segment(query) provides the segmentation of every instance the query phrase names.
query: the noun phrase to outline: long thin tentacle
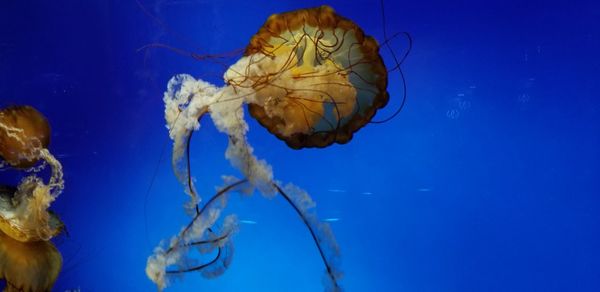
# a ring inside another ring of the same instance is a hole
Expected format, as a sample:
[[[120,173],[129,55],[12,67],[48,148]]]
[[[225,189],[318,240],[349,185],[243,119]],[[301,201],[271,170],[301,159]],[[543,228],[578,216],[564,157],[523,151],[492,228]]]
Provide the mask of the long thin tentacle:
[[[336,291],[340,290],[334,270],[331,264],[328,260],[326,256],[320,240],[316,232],[313,227],[310,223],[305,213],[295,204],[287,193],[283,191],[281,187],[275,183],[272,184],[277,190],[280,195],[288,202],[301,218],[306,227],[308,228],[313,239],[326,268],[328,276],[333,284]]]

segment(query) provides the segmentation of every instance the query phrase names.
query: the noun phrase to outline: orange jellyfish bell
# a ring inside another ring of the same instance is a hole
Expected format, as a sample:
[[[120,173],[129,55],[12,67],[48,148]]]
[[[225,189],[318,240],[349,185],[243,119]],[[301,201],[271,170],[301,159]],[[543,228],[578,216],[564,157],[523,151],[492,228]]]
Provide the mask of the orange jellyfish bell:
[[[361,28],[351,21],[337,14],[328,5],[315,8],[298,10],[285,13],[272,15],[252,38],[245,51],[245,56],[249,58],[247,70],[226,76],[226,80],[229,85],[247,87],[249,81],[257,96],[249,104],[249,113],[272,133],[287,143],[291,148],[298,149],[306,147],[325,147],[335,143],[346,143],[352,139],[353,134],[369,122],[379,108],[384,107],[388,102],[387,83],[387,71],[379,52],[379,45],[375,39],[364,34]]]
[[[25,168],[33,166],[40,158],[38,154],[39,150],[48,147],[50,140],[50,127],[46,118],[38,111],[30,106],[12,106],[4,109],[0,109],[0,157],[10,165],[17,168]]]
[[[60,272],[62,265],[62,256],[53,244],[49,241],[23,242],[17,241],[0,231],[0,279],[5,279],[7,284],[4,291],[50,291]]]

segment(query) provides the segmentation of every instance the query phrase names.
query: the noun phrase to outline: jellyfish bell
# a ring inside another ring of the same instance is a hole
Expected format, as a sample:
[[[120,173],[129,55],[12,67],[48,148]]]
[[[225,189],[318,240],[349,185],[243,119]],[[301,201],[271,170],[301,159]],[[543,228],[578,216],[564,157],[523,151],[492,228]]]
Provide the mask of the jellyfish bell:
[[[259,123],[293,149],[308,147],[326,147],[334,143],[346,143],[352,139],[353,134],[369,122],[377,110],[385,106],[388,100],[387,85],[387,71],[379,52],[379,45],[375,39],[364,34],[361,28],[350,20],[338,15],[329,5],[272,15],[251,39],[243,58],[229,69],[224,80],[237,91],[253,90],[253,94],[248,94],[249,112]]]
[[[0,110],[0,158],[10,165],[17,168],[27,168],[36,164],[40,159],[38,151],[48,147],[50,140],[50,127],[48,121],[41,113],[31,106],[12,106]]]
[[[0,231],[0,279],[4,279],[6,283],[5,291],[50,291],[57,278],[62,266],[62,256],[56,248],[51,242],[47,241],[23,242],[16,240]]]

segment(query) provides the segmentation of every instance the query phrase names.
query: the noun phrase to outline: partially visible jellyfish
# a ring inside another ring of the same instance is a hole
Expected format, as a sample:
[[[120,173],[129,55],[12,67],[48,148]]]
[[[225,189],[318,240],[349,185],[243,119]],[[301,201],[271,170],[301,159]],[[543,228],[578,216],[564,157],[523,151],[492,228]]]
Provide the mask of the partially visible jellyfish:
[[[6,279],[6,284],[5,291],[49,291],[53,285],[60,271],[62,264],[62,256],[56,248],[50,241],[42,240],[23,242],[3,232],[0,232],[0,279]],[[13,193],[16,189],[0,186],[0,199],[2,203],[2,210],[6,210],[7,199],[11,197]]]
[[[45,117],[31,106],[14,106],[0,110],[0,158],[5,167],[12,167],[28,173],[16,187],[0,186],[0,278],[6,281],[6,291],[49,291],[57,277],[62,265],[62,258],[60,254],[49,240],[64,230],[64,225],[57,216],[49,211],[50,205],[64,189],[62,166],[48,150],[50,127]],[[41,169],[50,166],[50,177],[46,182],[40,175]],[[41,162],[41,166],[33,167]]]
[[[385,106],[388,100],[387,85],[387,70],[380,56],[378,43],[353,22],[335,13],[331,7],[323,6],[272,15],[251,39],[242,58],[224,73],[225,86],[220,87],[184,74],[171,78],[164,96],[166,121],[170,137],[174,142],[172,160],[174,172],[190,197],[185,209],[193,219],[180,233],[159,245],[147,261],[146,274],[161,290],[167,286],[171,277],[198,270],[206,277],[213,277],[223,273],[230,263],[233,249],[232,234],[238,229],[234,215],[227,216],[219,232],[215,226],[226,204],[227,194],[233,192],[248,194],[257,191],[269,198],[279,194],[286,200],[302,219],[311,234],[325,267],[325,283],[327,291],[340,291],[339,281],[342,275],[338,267],[339,249],[329,225],[318,220],[313,208],[315,204],[309,195],[299,187],[289,184],[284,186],[274,178],[271,165],[255,156],[246,136],[248,125],[244,119],[243,105],[247,104],[250,115],[291,148],[326,147],[334,143],[346,143],[352,139],[354,133],[371,121],[377,110]],[[190,175],[189,144],[193,131],[200,129],[200,117],[209,116],[219,131],[228,136],[229,141],[225,156],[244,176],[243,180],[225,176],[224,186],[203,205],[194,186],[194,178]],[[191,254],[195,248],[201,253],[216,251],[216,257],[207,263],[197,263]]]
[[[24,168],[30,167],[37,163],[41,157],[39,151],[48,147],[50,140],[50,127],[48,122],[44,116],[38,111],[32,107],[28,106],[13,106],[0,110],[0,158],[13,167]]]
[[[50,177],[47,183],[35,173],[40,171],[37,169],[23,179],[18,186],[16,191],[10,198],[0,201],[0,230],[14,238],[24,242],[28,241],[47,240],[59,233],[63,227],[58,219],[47,211],[50,205],[62,191],[64,187],[62,165],[47,149],[49,143],[50,127],[45,117],[31,106],[15,106],[0,110],[0,158],[9,166],[20,168],[31,167],[40,161],[44,161],[42,167],[50,166]]]

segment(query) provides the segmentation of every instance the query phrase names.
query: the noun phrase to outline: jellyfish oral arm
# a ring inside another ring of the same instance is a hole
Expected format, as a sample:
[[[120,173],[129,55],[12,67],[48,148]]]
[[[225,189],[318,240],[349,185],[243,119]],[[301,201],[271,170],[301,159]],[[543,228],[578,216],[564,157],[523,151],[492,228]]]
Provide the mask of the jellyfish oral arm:
[[[194,217],[182,230],[178,235],[173,237],[167,242],[163,242],[154,250],[154,254],[148,258],[146,269],[147,276],[161,289],[165,288],[169,283],[169,275],[181,274],[190,271],[196,271],[200,270],[205,277],[214,277],[223,273],[231,261],[231,255],[232,243],[231,238],[237,229],[237,221],[234,215],[227,216],[224,220],[221,236],[217,234],[212,230],[227,202],[227,195],[248,181],[240,180],[232,183],[228,181],[226,186],[222,188],[200,208],[198,208]],[[207,254],[217,247],[218,255],[208,263],[200,265],[193,264],[194,260],[188,256],[189,249],[194,246],[204,248],[199,250],[201,254]],[[167,270],[172,266],[178,266],[177,270]]]
[[[339,249],[327,224],[319,222],[315,214],[311,214],[309,209],[314,207],[314,204],[308,195],[302,190],[290,184],[284,188],[280,187],[277,183],[272,182],[272,185],[285,200],[292,207],[302,220],[310,233],[326,268],[327,279],[331,286],[331,291],[341,291],[338,282],[341,277],[341,273],[336,267],[334,263],[339,256]],[[230,230],[212,239],[194,241],[195,238],[199,238],[197,229],[189,234],[190,230],[194,230],[194,225],[199,224],[206,212],[213,208],[213,203],[217,202],[230,192],[249,182],[245,179],[230,184],[219,191],[207,201],[190,222],[171,243],[170,247],[164,252],[164,256],[169,257],[181,257],[183,252],[188,248],[192,246],[207,245],[216,245],[218,249],[217,254],[214,259],[206,263],[193,266],[183,267],[173,270],[167,270],[168,267],[164,266],[164,275],[173,275],[202,270],[218,262],[222,255],[222,249],[221,242],[231,241],[230,237],[235,233]],[[201,229],[205,232],[210,233],[214,233],[211,228],[204,225]]]
[[[231,258],[229,254],[232,249],[232,238],[234,227],[228,227],[219,235],[212,229],[225,206],[227,193],[234,191],[246,193],[256,190],[268,198],[280,194],[293,208],[308,228],[326,268],[327,279],[333,291],[340,291],[338,281],[342,275],[334,265],[339,255],[339,250],[327,223],[320,223],[313,211],[314,203],[306,192],[290,184],[282,188],[274,180],[271,166],[265,161],[257,158],[246,137],[248,126],[244,118],[243,105],[254,97],[251,91],[229,85],[221,88],[207,86],[206,82],[198,81],[187,75],[178,75],[170,81],[165,97],[167,124],[171,137],[174,141],[174,160],[185,167],[174,171],[184,173],[186,188],[189,188],[188,193],[195,194],[189,169],[189,143],[192,132],[200,127],[198,119],[208,113],[215,127],[227,136],[229,141],[225,156],[230,162],[232,166],[243,174],[245,179],[235,181],[229,180],[224,187],[199,208],[197,199],[195,209],[186,203],[186,210],[195,210],[196,213],[189,224],[185,226],[179,234],[171,239],[165,248],[159,246],[148,260],[146,274],[162,289],[168,284],[169,276],[194,271],[201,271],[207,278],[221,274],[226,269]],[[188,264],[193,260],[188,257],[188,249],[193,246],[206,247],[208,251],[217,248],[217,254],[214,259],[205,264]],[[225,221],[233,221],[230,216]],[[193,87],[197,91],[188,91]],[[234,226],[230,223],[223,226]],[[171,270],[171,266],[179,267]]]
[[[187,248],[193,246],[199,246],[206,245],[215,246],[219,249],[214,259],[204,264],[191,267],[181,268],[177,270],[166,270],[165,274],[179,274],[188,272],[197,271],[208,268],[218,262],[223,253],[222,243],[224,243],[228,241],[235,231],[233,228],[227,228],[225,232],[221,235],[219,235],[210,239],[191,241],[186,241],[187,234],[202,216],[211,206],[215,202],[225,195],[233,189],[247,182],[247,180],[240,180],[227,186],[219,191],[211,198],[205,204],[202,209],[198,209],[197,213],[189,224],[184,229],[177,238],[166,251],[167,256],[172,253],[178,251],[179,248]],[[214,231],[209,227],[207,227],[205,233],[214,234]],[[197,236],[191,236],[192,240]]]
[[[204,213],[207,209],[211,207],[212,203],[221,198],[222,196],[227,194],[228,192],[242,184],[247,182],[247,180],[241,180],[227,186],[216,193],[213,197],[209,199],[203,207],[197,213],[192,220],[183,230],[179,235],[176,240],[172,245],[166,252],[168,254],[172,252],[176,246],[180,246],[180,242],[182,239],[185,243],[187,236],[187,234],[196,222]],[[188,245],[194,245],[193,243]]]
[[[209,83],[201,81],[197,81],[192,77],[185,74],[181,74],[176,76],[169,81],[163,100],[165,104],[165,117],[170,138],[173,140],[172,163],[172,167],[180,183],[184,186],[184,190],[190,197],[190,201],[186,205],[186,210],[191,213],[200,200],[194,188],[188,165],[189,161],[189,144],[193,131],[200,129],[200,120],[202,116],[208,112],[208,106],[213,100],[218,87]]]

